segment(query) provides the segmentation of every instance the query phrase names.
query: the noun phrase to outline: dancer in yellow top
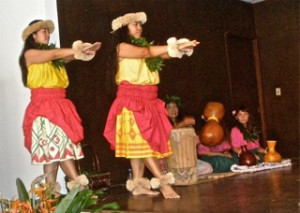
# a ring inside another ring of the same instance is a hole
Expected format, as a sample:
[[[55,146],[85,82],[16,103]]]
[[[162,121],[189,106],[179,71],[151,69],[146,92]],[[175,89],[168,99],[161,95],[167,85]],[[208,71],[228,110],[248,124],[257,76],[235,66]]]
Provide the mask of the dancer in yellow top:
[[[72,188],[76,184],[87,185],[89,180],[83,175],[79,175],[73,160],[79,159],[84,157],[80,144],[83,138],[83,130],[80,118],[73,103],[67,98],[65,89],[69,84],[68,76],[64,64],[75,59],[87,61],[92,59],[95,55],[96,51],[100,48],[101,43],[97,42],[93,44],[85,43],[78,41],[74,42],[72,48],[55,48],[55,44],[49,44],[50,35],[54,30],[54,23],[50,20],[33,20],[24,30],[22,36],[25,43],[20,58],[20,64],[22,72],[22,77],[24,85],[31,89],[31,100],[26,110],[23,125],[23,129],[25,137],[25,146],[31,154],[32,160],[32,164],[42,164],[46,179],[46,183],[55,183],[59,165],[71,181],[67,184],[68,188]]]
[[[169,121],[167,115],[164,102],[157,98],[157,85],[160,81],[158,72],[161,68],[162,62],[162,58],[181,57],[185,54],[190,56],[193,52],[193,48],[200,43],[195,40],[181,39],[171,38],[167,40],[168,45],[160,46],[154,46],[142,37],[142,25],[146,22],[147,18],[144,12],[130,13],[112,20],[113,38],[114,43],[112,48],[114,51],[115,60],[111,62],[111,68],[117,72],[115,80],[118,87],[117,96],[111,107],[107,120],[104,132],[104,136],[106,137],[115,153],[115,157],[124,157],[130,159],[133,175],[133,179],[127,181],[126,186],[129,191],[134,195],[156,195],[160,193],[151,189],[159,188],[165,198],[177,198],[181,197],[168,185],[174,183],[174,178],[172,173],[162,174],[158,165],[157,158],[167,157],[172,153],[169,142],[169,137],[172,126]],[[155,177],[150,180],[143,178],[145,165]]]

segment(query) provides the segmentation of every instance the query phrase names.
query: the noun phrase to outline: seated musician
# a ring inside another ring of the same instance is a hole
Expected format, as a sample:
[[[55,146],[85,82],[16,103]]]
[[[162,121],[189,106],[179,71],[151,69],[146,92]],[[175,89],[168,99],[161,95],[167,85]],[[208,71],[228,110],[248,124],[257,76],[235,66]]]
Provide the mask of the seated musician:
[[[165,106],[167,110],[169,119],[174,129],[182,128],[187,127],[191,127],[195,124],[195,120],[193,116],[182,116],[180,109],[182,104],[181,102],[181,98],[173,95],[174,96],[167,96],[165,97],[165,101],[166,105]],[[199,159],[197,159],[197,165],[198,175],[207,174],[212,172],[212,167],[210,164]],[[199,136],[195,137],[197,141],[197,145],[199,142]]]

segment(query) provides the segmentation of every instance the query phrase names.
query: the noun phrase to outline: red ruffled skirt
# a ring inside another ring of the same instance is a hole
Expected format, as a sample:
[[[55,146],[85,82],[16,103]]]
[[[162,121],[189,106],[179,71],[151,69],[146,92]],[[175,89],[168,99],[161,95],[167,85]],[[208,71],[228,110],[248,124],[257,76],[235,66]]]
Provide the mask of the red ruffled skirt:
[[[165,103],[161,100],[157,98],[157,92],[158,88],[154,85],[133,85],[126,82],[122,82],[118,87],[117,96],[112,105],[109,112],[104,132],[104,135],[110,144],[111,145],[111,149],[116,150],[117,119],[117,115],[121,115],[123,108],[133,112],[134,118],[143,139],[147,141],[151,149],[162,154],[162,155],[171,153],[169,144],[168,144],[170,133],[172,129],[172,126],[167,116],[167,112],[165,108]]]
[[[75,145],[82,141],[84,137],[83,128],[81,124],[81,120],[79,116],[73,103],[68,99],[66,99],[66,93],[65,89],[53,88],[49,89],[43,88],[39,88],[37,89],[31,89],[31,101],[28,106],[26,110],[24,119],[23,124],[23,130],[25,138],[25,146],[31,153],[32,133],[32,129],[33,121],[39,116],[47,118],[50,122],[60,127],[66,134],[71,140]]]

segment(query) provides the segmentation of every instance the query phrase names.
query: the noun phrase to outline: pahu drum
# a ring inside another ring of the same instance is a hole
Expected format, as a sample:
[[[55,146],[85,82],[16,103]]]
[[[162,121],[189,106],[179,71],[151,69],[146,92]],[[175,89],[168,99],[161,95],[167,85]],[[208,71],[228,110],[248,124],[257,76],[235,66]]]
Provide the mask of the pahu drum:
[[[172,129],[171,133],[170,138],[173,154],[166,159],[168,172],[173,172],[175,179],[175,185],[189,185],[198,183],[197,168],[197,155],[196,146],[198,139],[198,137],[195,132],[194,128],[189,127],[187,128]]]

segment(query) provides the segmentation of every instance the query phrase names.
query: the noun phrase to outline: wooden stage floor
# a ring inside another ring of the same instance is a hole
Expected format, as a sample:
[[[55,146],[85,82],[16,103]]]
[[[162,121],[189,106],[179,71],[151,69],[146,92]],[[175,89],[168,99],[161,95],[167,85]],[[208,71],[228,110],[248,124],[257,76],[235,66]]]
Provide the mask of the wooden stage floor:
[[[174,186],[174,189],[181,195],[180,199],[169,200],[165,199],[160,195],[155,197],[141,196],[133,196],[126,190],[124,186],[118,186],[112,187],[108,193],[107,199],[101,203],[109,201],[116,201],[120,206],[123,213],[132,213],[139,212],[150,213],[154,212],[167,213],[241,213],[296,213],[300,212],[299,199],[299,159],[292,159],[292,166],[257,172],[253,173],[241,174],[205,182],[189,186]],[[110,211],[102,211],[105,212],[112,212]]]

